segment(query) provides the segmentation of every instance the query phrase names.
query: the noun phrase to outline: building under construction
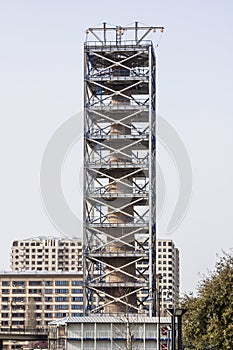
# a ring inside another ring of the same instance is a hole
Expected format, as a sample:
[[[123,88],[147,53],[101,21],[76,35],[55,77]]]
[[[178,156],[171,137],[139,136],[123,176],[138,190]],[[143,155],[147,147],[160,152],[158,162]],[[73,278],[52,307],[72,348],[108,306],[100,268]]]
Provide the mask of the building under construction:
[[[163,31],[163,27],[149,27],[141,26],[136,22],[133,27],[108,26],[104,23],[102,28],[88,28],[84,50],[84,133],[84,253],[85,309],[86,315],[96,314],[133,314],[138,313],[154,317],[156,308],[156,268],[155,264],[156,236],[156,141],[155,137],[156,123],[155,105],[156,95],[156,86],[155,77],[156,65],[155,54],[152,42],[146,38],[151,32]],[[138,269],[139,262],[143,262],[144,269]]]

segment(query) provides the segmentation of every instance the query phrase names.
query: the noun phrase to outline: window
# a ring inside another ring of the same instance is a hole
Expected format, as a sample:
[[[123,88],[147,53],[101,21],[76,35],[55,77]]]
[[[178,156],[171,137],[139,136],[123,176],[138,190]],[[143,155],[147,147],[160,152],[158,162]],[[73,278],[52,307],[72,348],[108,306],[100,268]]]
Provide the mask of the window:
[[[66,289],[55,289],[55,293],[62,294],[68,294],[68,291],[70,290]]]
[[[55,284],[57,286],[68,286],[69,285],[69,281],[56,281]]]
[[[83,309],[83,305],[72,305],[72,309],[80,309],[78,310]]]
[[[68,302],[69,300],[69,298],[67,297],[55,297],[55,301],[58,302]]]
[[[6,297],[2,297],[2,302],[8,302],[8,299],[10,298]]]
[[[55,305],[55,309],[58,310],[65,310],[69,309],[69,307],[66,303],[65,306],[63,303],[62,305],[58,304],[60,305]]]
[[[62,317],[66,317],[66,313],[62,313],[58,312],[59,313],[55,313],[55,317],[62,318]]]
[[[40,297],[34,297],[34,301],[39,302],[40,302],[42,298]]]
[[[9,281],[2,281],[2,286],[9,286],[10,282],[9,284]]]
[[[52,289],[45,289],[45,294],[52,294]]]
[[[43,291],[41,289],[29,289],[29,294],[39,294]]]
[[[34,280],[36,281],[29,281],[29,286],[41,286],[42,285],[42,281],[38,281]]]
[[[72,301],[83,301],[83,297],[72,297]]]
[[[53,306],[51,305],[45,305],[45,310],[52,310],[53,308]]]
[[[13,297],[12,300],[14,302],[22,302],[22,304],[25,300],[25,298],[23,297]]]
[[[12,317],[24,317],[24,313],[12,313]]]
[[[75,317],[82,317],[84,315],[81,313],[72,313],[72,316]]]
[[[25,284],[25,282],[23,281],[12,281],[12,285],[16,287],[19,286],[24,286]]]
[[[73,289],[70,291],[74,294],[78,294],[83,293],[83,289]]]
[[[78,286],[83,285],[83,281],[72,281],[72,286]]]
[[[48,302],[52,302],[52,297],[45,297],[45,301]]]
[[[9,289],[2,289],[2,294],[9,294]]]
[[[48,286],[52,286],[53,285],[53,281],[45,281],[45,285]]]

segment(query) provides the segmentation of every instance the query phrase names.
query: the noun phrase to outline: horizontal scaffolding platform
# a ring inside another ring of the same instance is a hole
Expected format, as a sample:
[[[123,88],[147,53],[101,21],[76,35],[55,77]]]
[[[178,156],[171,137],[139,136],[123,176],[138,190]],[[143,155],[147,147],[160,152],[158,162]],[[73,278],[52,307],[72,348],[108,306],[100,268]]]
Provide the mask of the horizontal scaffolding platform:
[[[148,287],[148,283],[146,282],[129,282],[131,281],[123,282],[115,282],[109,281],[111,282],[99,282],[93,283],[95,282],[89,282],[88,285],[89,287],[100,288],[104,287],[117,288],[129,287],[132,288],[139,288],[144,287],[144,288]]]

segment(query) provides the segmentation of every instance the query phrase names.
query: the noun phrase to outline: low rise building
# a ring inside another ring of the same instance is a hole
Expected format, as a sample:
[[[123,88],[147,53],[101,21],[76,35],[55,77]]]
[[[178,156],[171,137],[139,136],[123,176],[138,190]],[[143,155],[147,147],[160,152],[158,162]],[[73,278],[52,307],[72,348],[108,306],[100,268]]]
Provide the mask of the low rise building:
[[[142,317],[138,315],[126,315],[121,317],[107,316],[92,316],[76,318],[67,318],[52,322],[49,326],[48,341],[49,339],[49,350],[55,350],[59,349],[66,350],[115,350],[119,349],[124,350],[135,349],[147,350],[164,349],[170,349],[171,337],[170,327],[171,321],[170,317],[161,317],[159,320],[158,317]],[[160,345],[158,343],[159,325],[162,332],[160,335]]]

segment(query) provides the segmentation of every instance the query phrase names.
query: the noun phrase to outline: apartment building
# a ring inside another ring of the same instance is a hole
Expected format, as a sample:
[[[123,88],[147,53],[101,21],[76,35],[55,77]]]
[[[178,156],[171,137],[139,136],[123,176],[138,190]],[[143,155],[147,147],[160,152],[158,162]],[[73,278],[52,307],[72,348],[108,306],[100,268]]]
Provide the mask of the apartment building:
[[[83,277],[82,273],[62,272],[41,272],[37,271],[29,272],[0,272],[0,295],[1,299],[0,308],[0,328],[6,328],[10,327],[17,328],[46,328],[49,322],[68,316],[73,317],[78,317],[83,315]]]
[[[16,271],[26,271],[30,270],[45,271],[82,271],[82,240],[75,238],[60,238],[39,236],[39,237],[13,241],[11,249],[11,270]]]
[[[167,308],[173,307],[179,304],[179,287],[180,283],[179,256],[179,251],[172,240],[160,239],[156,241],[156,276],[157,302],[157,309],[159,304],[160,304],[161,315],[165,315]],[[137,262],[137,270],[139,274],[141,270],[144,271],[144,275],[149,268],[149,261],[147,257],[142,260]],[[146,298],[147,292],[146,290],[143,290],[138,293],[140,299]]]
[[[161,303],[161,309],[162,313],[169,307],[173,307],[179,305],[179,288],[180,284],[179,251],[175,246],[174,241],[165,239],[161,239],[156,241],[156,252],[157,276],[159,276],[157,283],[157,288],[159,296]]]
[[[11,267],[13,271],[51,271],[78,271],[82,274],[82,240],[75,238],[65,238],[45,237],[42,236],[23,240],[15,240],[12,245],[11,252]],[[158,277],[156,282],[157,288],[157,297],[161,306],[161,314],[165,314],[166,308],[178,305],[179,301],[179,286],[180,282],[179,259],[179,252],[172,240],[164,239],[159,239],[156,243],[156,253],[157,275]],[[136,263],[136,269],[138,276],[142,271],[145,276],[149,271],[149,254],[144,258]],[[148,289],[143,289],[138,292],[138,299],[141,300],[148,298]],[[140,245],[140,240],[136,244]],[[144,247],[147,249],[145,242]]]

